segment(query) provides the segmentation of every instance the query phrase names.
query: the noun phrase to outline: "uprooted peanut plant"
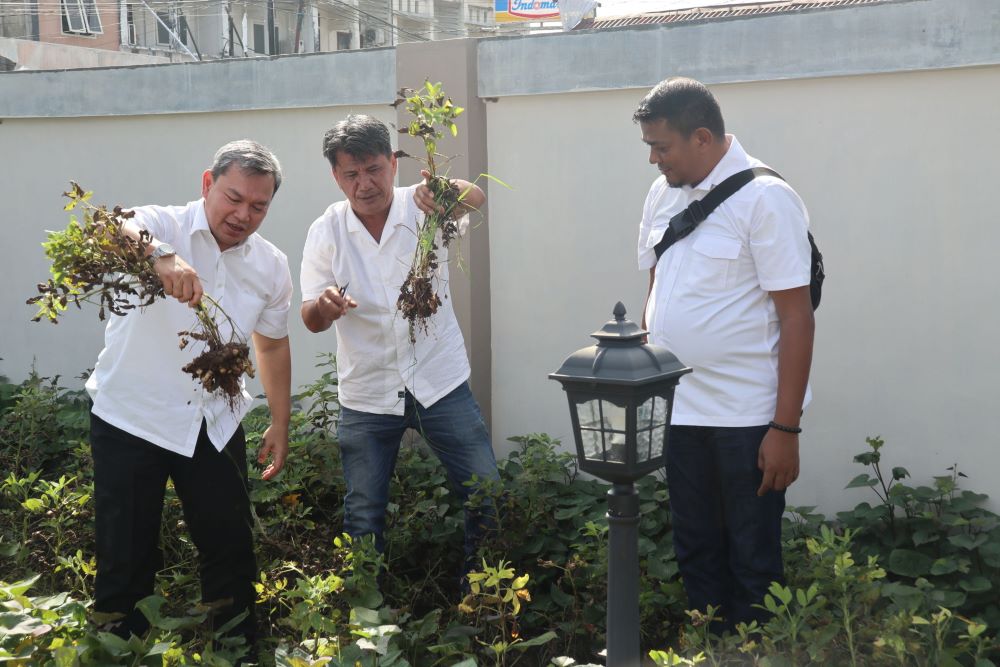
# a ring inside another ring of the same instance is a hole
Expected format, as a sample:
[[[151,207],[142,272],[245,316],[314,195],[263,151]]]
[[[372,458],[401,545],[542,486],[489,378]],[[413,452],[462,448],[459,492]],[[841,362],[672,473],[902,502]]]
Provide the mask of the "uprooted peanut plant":
[[[65,230],[49,232],[47,241],[42,244],[50,263],[50,279],[37,285],[38,294],[28,299],[26,303],[39,306],[33,322],[44,318],[55,324],[71,303],[81,309],[83,303],[99,303],[98,317],[104,321],[108,312],[121,317],[136,309],[142,309],[166,297],[160,279],[145,252],[152,238],[147,231],[140,229],[136,237],[125,232],[126,223],[135,213],[117,206],[111,210],[89,203],[93,192],[87,192],[77,183],[71,182],[71,189],[63,194],[70,200],[64,211],[80,210],[83,220],[73,214]],[[181,349],[192,339],[204,342],[205,350],[182,368],[210,392],[219,391],[233,410],[243,394],[240,379],[244,373],[254,376],[248,346],[233,327],[231,336],[223,337],[216,317],[231,321],[216,301],[204,294],[203,301],[194,309],[197,320],[190,330],[179,332]]]
[[[428,186],[433,194],[437,212],[425,216],[423,223],[419,225],[417,244],[413,263],[400,292],[396,306],[409,324],[410,338],[414,341],[417,328],[426,331],[428,318],[435,314],[442,303],[440,295],[434,289],[433,278],[439,266],[439,251],[447,249],[453,239],[459,235],[458,221],[467,209],[461,204],[467,193],[462,191],[439,170],[440,165],[449,159],[437,152],[437,143],[444,135],[442,130],[447,129],[453,137],[459,133],[454,120],[465,111],[446,96],[440,83],[436,84],[427,81],[421,89],[402,88],[393,106],[405,103],[407,111],[413,118],[409,125],[398,131],[422,139],[427,157],[415,158],[425,163],[429,173]],[[402,151],[396,151],[397,157],[413,157]]]

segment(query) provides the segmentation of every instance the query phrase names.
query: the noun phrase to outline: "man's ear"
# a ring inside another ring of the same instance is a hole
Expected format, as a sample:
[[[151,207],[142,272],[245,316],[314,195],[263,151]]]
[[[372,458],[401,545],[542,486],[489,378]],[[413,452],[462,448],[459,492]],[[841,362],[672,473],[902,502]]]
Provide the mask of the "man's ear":
[[[715,141],[715,137],[711,131],[704,127],[699,127],[694,132],[694,137],[698,146],[701,148],[705,148],[711,146]]]
[[[202,177],[202,198],[207,197],[209,191],[214,182],[211,170],[204,170]]]

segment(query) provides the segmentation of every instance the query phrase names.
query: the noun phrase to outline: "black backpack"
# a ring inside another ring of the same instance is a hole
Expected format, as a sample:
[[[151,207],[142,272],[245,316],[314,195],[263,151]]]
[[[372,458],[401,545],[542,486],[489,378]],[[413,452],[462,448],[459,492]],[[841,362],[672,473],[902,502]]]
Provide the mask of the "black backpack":
[[[657,259],[672,245],[692,232],[715,208],[745,185],[758,176],[769,175],[784,180],[777,172],[765,167],[757,167],[738,172],[723,181],[700,200],[694,201],[685,209],[671,218],[668,228],[661,239],[654,248]],[[816,244],[811,232],[807,232],[811,250],[811,265],[810,294],[814,311],[819,307],[825,275],[823,257]]]

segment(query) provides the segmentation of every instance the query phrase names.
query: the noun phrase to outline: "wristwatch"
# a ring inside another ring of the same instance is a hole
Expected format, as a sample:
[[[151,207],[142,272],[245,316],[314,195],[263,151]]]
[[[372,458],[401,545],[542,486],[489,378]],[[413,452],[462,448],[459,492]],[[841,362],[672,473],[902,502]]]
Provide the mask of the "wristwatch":
[[[174,256],[176,253],[173,247],[167,243],[161,243],[155,247],[149,257],[150,262],[154,262],[161,258]]]

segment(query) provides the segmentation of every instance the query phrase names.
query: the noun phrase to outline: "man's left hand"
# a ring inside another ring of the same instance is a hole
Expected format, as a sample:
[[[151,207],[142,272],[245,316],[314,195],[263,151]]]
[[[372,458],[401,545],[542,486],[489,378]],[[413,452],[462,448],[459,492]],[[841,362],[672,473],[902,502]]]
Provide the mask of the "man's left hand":
[[[421,170],[421,175],[424,179],[424,182],[418,185],[414,192],[413,199],[419,209],[423,212],[428,215],[435,213],[444,213],[444,208],[435,202],[433,193],[428,184],[431,175],[429,171],[425,170]]]
[[[762,496],[771,490],[782,491],[788,487],[797,479],[799,472],[799,449],[798,434],[788,433],[774,429],[769,429],[766,433],[759,449],[758,460],[758,467],[763,473],[762,483],[757,492],[757,496]]]
[[[289,447],[288,438],[288,429],[271,424],[265,431],[262,437],[262,444],[258,454],[258,463],[262,465],[271,457],[271,462],[262,473],[262,479],[269,480],[278,474],[283,467],[287,456]]]

